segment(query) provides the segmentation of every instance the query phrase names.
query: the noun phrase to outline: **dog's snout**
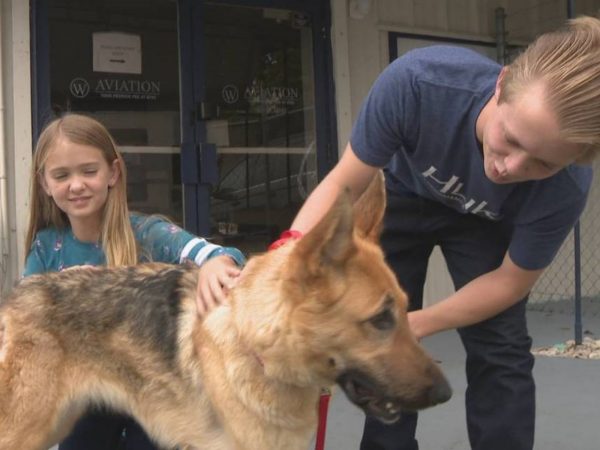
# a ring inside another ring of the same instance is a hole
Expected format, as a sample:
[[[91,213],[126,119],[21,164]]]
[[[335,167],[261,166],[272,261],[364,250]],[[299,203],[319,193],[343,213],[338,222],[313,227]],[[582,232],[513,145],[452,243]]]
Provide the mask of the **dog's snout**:
[[[452,394],[452,389],[449,384],[446,378],[442,376],[431,388],[429,394],[430,400],[432,405],[443,403],[447,401],[451,398]]]

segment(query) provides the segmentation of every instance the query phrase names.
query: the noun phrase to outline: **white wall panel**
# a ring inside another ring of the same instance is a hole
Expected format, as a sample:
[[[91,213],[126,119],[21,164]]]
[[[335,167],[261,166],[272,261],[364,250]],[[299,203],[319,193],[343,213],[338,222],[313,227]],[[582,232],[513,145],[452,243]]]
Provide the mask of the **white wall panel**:
[[[448,30],[447,1],[441,0],[421,0],[414,3],[414,26],[419,28],[439,30]]]
[[[446,32],[452,35],[459,34],[474,36],[484,36],[491,37],[495,36],[494,25],[494,12],[497,7],[506,5],[504,0],[416,0],[412,1],[400,0],[376,0],[379,7],[379,23],[390,26],[404,28],[409,27],[423,32],[427,30],[436,34]]]
[[[378,4],[372,2],[372,6],[368,15],[361,19],[349,19],[348,23],[350,80],[351,96],[352,120],[356,118],[360,106],[370,87],[383,68],[387,65],[387,61],[382,61],[380,53],[380,34],[377,27],[378,13]],[[347,140],[349,136],[345,136]]]
[[[29,175],[32,152],[31,125],[30,35],[29,30],[29,3],[18,0],[0,0],[0,18],[2,22],[0,41],[2,46],[3,70],[0,76],[1,86],[4,91],[4,118],[5,144],[7,151],[6,167],[8,190],[8,214],[10,231],[7,280],[11,281],[17,278],[24,264],[24,242],[27,223],[29,180]],[[11,286],[2,284],[0,291]]]
[[[484,15],[482,13],[482,7],[483,3],[475,0],[449,0],[447,3],[447,10],[448,30],[463,30],[468,33],[476,35],[486,31],[488,27],[482,28],[482,24],[487,23],[481,20]]]

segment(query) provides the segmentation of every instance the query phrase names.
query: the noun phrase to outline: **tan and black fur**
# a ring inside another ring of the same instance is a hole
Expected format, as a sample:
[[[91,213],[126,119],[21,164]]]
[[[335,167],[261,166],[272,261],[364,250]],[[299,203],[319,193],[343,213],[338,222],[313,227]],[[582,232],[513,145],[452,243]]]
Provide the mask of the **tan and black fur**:
[[[341,196],[326,217],[302,239],[251,259],[240,282],[230,294],[229,305],[215,309],[203,320],[198,319],[194,302],[197,271],[194,267],[152,264],[116,269],[80,269],[25,278],[0,305],[0,450],[42,450],[61,439],[90,404],[99,404],[132,414],[161,446],[206,449],[305,450],[316,430],[319,388],[339,384],[352,402],[386,422],[395,421],[404,409],[415,410],[448,400],[451,388],[434,362],[426,355],[409,331],[406,314],[407,302],[377,243],[385,201],[382,180],[378,177],[353,210],[346,195]]]

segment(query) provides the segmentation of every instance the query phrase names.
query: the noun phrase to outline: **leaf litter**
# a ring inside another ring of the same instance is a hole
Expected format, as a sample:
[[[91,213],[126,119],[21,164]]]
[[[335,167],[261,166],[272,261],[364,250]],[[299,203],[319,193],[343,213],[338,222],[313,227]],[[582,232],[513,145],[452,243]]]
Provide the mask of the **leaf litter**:
[[[532,349],[532,353],[537,356],[562,357],[580,359],[600,359],[600,339],[595,339],[586,335],[583,339],[581,344],[577,345],[575,340],[571,339],[563,343],[559,343],[551,346],[544,347],[540,347]]]

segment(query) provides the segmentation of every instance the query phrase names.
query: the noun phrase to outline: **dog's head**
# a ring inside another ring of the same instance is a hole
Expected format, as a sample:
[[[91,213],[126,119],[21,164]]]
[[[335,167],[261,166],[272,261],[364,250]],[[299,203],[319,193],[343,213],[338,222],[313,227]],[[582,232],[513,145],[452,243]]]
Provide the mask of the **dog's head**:
[[[242,283],[254,294],[235,302],[237,326],[264,362],[265,374],[290,384],[325,386],[338,383],[351,401],[373,416],[387,422],[396,420],[402,410],[415,410],[446,401],[450,398],[451,390],[442,372],[419,345],[409,329],[407,318],[407,297],[387,264],[378,242],[385,206],[385,194],[383,176],[379,174],[353,208],[348,194],[342,195],[321,222],[300,240],[251,260]]]

